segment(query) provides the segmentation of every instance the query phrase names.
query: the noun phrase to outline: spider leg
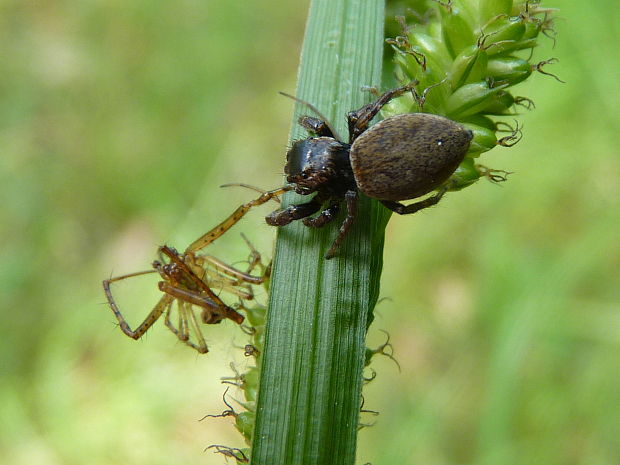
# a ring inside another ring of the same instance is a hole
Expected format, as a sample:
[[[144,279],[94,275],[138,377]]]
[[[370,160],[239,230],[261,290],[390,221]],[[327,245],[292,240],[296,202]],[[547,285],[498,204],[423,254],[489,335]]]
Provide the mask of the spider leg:
[[[313,198],[313,199],[306,203],[294,205],[291,205],[284,209],[275,211],[265,217],[267,224],[274,226],[283,226],[288,224],[295,220],[307,217],[317,212],[322,207],[323,203],[322,199],[317,199],[318,195]]]
[[[414,89],[414,82],[407,85],[388,91],[383,94],[374,102],[365,105],[359,109],[348,113],[347,117],[349,129],[349,143],[353,143],[357,137],[367,130],[370,122],[385,105],[393,99],[398,97],[411,90]]]
[[[216,270],[231,277],[238,278],[237,281],[232,281],[233,283],[241,281],[253,284],[261,284],[266,280],[265,276],[257,276],[249,274],[248,272],[244,272],[226,263],[211,255],[204,255],[196,258],[197,263],[212,265]],[[255,264],[252,268],[256,266]]]
[[[224,318],[228,318],[240,324],[244,321],[244,317],[232,308],[228,306],[216,295],[211,291],[212,295],[204,295],[203,293],[176,287],[164,281],[158,283],[161,291],[175,298],[207,310],[214,317],[204,322],[208,324],[214,324],[219,322]]]
[[[253,299],[253,293],[251,287],[243,283],[254,284],[262,284],[269,278],[268,268],[262,262],[260,254],[252,245],[244,234],[240,234],[250,249],[251,253],[249,258],[247,271],[242,271],[226,263],[211,255],[195,255],[192,253],[186,253],[185,258],[187,264],[200,279],[209,283],[210,287],[218,287],[218,285],[225,287],[227,291],[235,294],[244,299],[249,300]],[[257,266],[264,272],[259,276],[250,274]],[[206,274],[215,275],[205,279]]]
[[[298,120],[301,125],[308,130],[316,133],[315,128],[322,132],[326,136],[335,138],[337,140],[342,140],[342,139],[330,123],[329,121],[315,106],[308,102],[292,95],[282,92],[278,92],[282,95],[292,99],[301,104],[304,105],[314,112],[320,119],[309,117],[302,117]],[[307,123],[303,122],[304,118],[310,118]],[[317,135],[321,135],[318,132]]]
[[[257,266],[263,273],[262,277],[263,279],[262,283],[270,277],[271,262],[267,267],[262,262],[262,258],[261,254],[257,251],[247,237],[241,232],[242,239],[243,238],[251,252],[248,260],[249,264],[245,274],[250,274]]]
[[[189,331],[189,325],[188,320],[187,309],[184,302],[178,299],[176,302],[177,303],[178,319],[178,324],[179,332],[177,333],[177,337],[184,342],[188,341],[190,336]]]
[[[298,119],[298,123],[305,129],[309,132],[317,136],[322,137],[329,137],[334,138],[334,135],[329,127],[326,122],[318,118],[307,116],[303,116]]]
[[[189,315],[189,323],[188,325],[189,329],[193,331],[196,336],[197,344],[194,344],[191,340],[183,341],[188,345],[194,348],[200,353],[208,353],[208,348],[201,330],[197,321],[196,316],[192,308],[191,304],[185,303],[182,305],[185,307],[186,315]]]
[[[227,218],[211,230],[206,233],[195,241],[186,249],[186,253],[195,252],[207,246],[221,236],[233,226],[253,207],[261,205],[282,194],[293,189],[293,186],[285,186],[281,188],[265,192],[255,199],[240,206]]]
[[[239,279],[236,279],[217,272],[213,270],[209,270],[207,274],[209,275],[207,279],[211,288],[227,292],[227,293],[232,294],[244,300],[254,300],[254,293],[250,284]]]
[[[354,221],[357,214],[358,195],[356,190],[351,190],[346,192],[345,197],[347,208],[347,216],[342,224],[338,234],[327,253],[325,257],[326,259],[330,259],[334,257],[338,249],[344,238],[349,231]]]
[[[192,253],[185,253],[184,260],[194,274],[203,283],[198,286],[203,288],[205,282],[207,288],[219,288],[236,295],[241,298],[249,300],[253,299],[253,292],[250,284],[255,283],[261,283],[265,279],[260,277],[251,275],[243,272],[221,261],[215,257],[208,255],[197,256]]]
[[[177,330],[177,327],[172,324],[171,317],[171,311],[172,305],[171,305],[173,301],[171,301],[170,305],[167,307],[164,321],[165,325],[169,328],[169,330],[175,334],[179,340],[183,341],[184,338],[183,333],[183,327],[181,311],[179,306],[178,313],[179,311],[179,328],[182,328]]]
[[[304,225],[317,228],[322,227],[334,219],[338,213],[340,209],[340,202],[336,202],[338,203],[333,203],[326,209],[321,212],[318,216],[311,218],[305,218],[303,221]]]
[[[262,194],[269,192],[255,186],[244,183],[228,183],[219,186],[220,188],[231,187],[241,187],[256,191]],[[276,203],[280,203],[280,201],[279,197],[275,196],[270,199],[276,202]]]
[[[438,190],[436,194],[425,199],[414,203],[409,205],[404,205],[401,203],[394,201],[381,201],[382,204],[389,209],[401,215],[410,214],[414,213],[422,209],[430,207],[436,205],[441,199],[447,191],[447,186]]]
[[[208,352],[207,346],[201,331],[196,320],[190,304],[177,299],[177,303],[179,315],[179,329],[172,324],[170,317],[171,304],[168,308],[165,319],[165,323],[169,330],[175,334],[180,341],[203,354]],[[198,340],[198,344],[193,343],[190,339],[189,333],[190,329],[195,333]]]
[[[173,300],[168,296],[163,296],[158,302],[140,325],[133,331],[120,311],[112,294],[110,288],[110,283],[132,277],[155,272],[155,270],[149,270],[125,275],[109,279],[103,281],[103,287],[110,307],[119,323],[121,330],[128,336],[137,340],[153,325],[166,309],[166,306],[170,304]]]

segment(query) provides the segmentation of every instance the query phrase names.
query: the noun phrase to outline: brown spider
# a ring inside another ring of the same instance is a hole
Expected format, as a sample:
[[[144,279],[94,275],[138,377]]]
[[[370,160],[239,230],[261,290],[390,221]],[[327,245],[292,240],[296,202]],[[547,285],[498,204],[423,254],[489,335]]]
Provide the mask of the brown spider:
[[[251,202],[237,209],[228,218],[194,242],[181,254],[173,248],[165,245],[158,248],[160,259],[153,262],[153,269],[128,274],[104,280],[103,286],[109,305],[118,321],[121,329],[126,335],[136,340],[142,337],[157,320],[165,313],[165,325],[184,343],[201,353],[207,353],[208,349],[197,318],[193,307],[200,308],[200,322],[207,324],[216,324],[227,318],[239,324],[245,319],[237,310],[244,308],[241,301],[254,299],[252,286],[265,282],[270,273],[270,264],[266,267],[262,264],[260,255],[244,236],[246,242],[251,250],[248,269],[244,272],[210,255],[197,255],[197,253],[222,235],[243,217],[247,210],[253,206]],[[119,309],[110,289],[111,283],[133,277],[158,272],[163,280],[158,283],[159,290],[164,294],[144,320],[136,329],[132,330]],[[233,307],[228,305],[214,292],[213,288],[221,289],[239,298],[240,302]],[[178,314],[178,322],[176,326],[171,320],[171,311],[176,300]],[[258,276],[251,274],[257,267],[262,270],[262,275]],[[269,199],[277,199],[277,194],[268,193]],[[194,334],[194,341],[189,335]]]

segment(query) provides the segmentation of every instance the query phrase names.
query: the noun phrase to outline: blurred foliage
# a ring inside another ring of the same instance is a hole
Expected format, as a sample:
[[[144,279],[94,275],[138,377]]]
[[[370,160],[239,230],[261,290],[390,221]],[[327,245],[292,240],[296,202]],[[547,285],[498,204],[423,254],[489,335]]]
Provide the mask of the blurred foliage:
[[[275,93],[293,89],[307,6],[282,2],[263,2],[250,8],[246,2],[184,2],[0,1],[0,39],[3,45],[0,109],[2,264],[0,268],[0,302],[4,317],[1,341],[0,464],[223,463],[224,459],[202,450],[211,444],[241,445],[227,419],[196,421],[205,414],[224,411],[219,378],[231,374],[227,363],[243,351],[230,345],[245,340],[236,327],[207,328],[211,353],[203,358],[180,344],[160,323],[144,341],[134,342],[117,330],[99,284],[105,276],[148,268],[158,245],[165,242],[182,248],[251,195],[241,189],[218,189],[223,182],[245,182],[269,188],[280,184],[291,103]],[[380,376],[365,388],[365,408],[381,411],[375,425],[360,432],[361,463],[607,465],[620,463],[620,290],[618,274],[620,267],[620,166],[616,135],[620,130],[617,29],[611,0],[593,3],[558,0],[547,4],[560,8],[557,45],[543,41],[536,56],[560,58],[554,70],[567,84],[539,75],[522,84],[523,93],[534,99],[537,109],[521,115],[525,137],[516,147],[495,153],[492,166],[516,172],[502,187],[483,182],[416,216],[393,218],[388,228],[382,294],[369,346],[384,342],[379,329],[389,330],[402,370],[399,374],[390,360],[372,362]],[[261,211],[249,216],[213,249],[229,262],[248,255],[237,233],[243,230],[268,257],[274,231],[262,223]],[[133,291],[143,284],[126,281],[118,287],[135,322],[155,303],[155,292]]]

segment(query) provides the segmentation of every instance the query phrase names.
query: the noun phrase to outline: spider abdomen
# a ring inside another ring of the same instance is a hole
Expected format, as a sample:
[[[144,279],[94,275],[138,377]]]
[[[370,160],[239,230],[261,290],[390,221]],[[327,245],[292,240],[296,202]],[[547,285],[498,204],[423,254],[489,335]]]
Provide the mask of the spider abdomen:
[[[359,189],[367,195],[382,200],[398,201],[417,198],[436,189],[451,176],[463,159],[469,147],[472,136],[471,132],[459,124],[441,116],[423,113],[397,115],[386,119],[374,125],[360,135],[353,143],[350,152],[350,161],[355,181]]]

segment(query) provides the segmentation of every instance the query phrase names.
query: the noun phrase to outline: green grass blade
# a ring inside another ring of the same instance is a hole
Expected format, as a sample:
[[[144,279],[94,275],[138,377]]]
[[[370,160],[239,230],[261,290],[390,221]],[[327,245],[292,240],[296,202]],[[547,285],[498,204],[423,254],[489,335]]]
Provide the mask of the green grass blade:
[[[365,335],[377,297],[382,262],[383,230],[389,216],[382,207],[364,198],[361,202],[358,220],[335,259],[326,262],[324,256],[336,234],[340,220],[322,230],[311,230],[298,223],[279,229],[271,288],[271,294],[252,456],[253,465],[296,464],[354,464],[361,393]],[[380,85],[382,51],[384,3],[377,0],[312,0],[300,66],[297,96],[316,105],[341,134],[346,134],[344,114],[371,99],[370,94],[360,91],[363,86]],[[297,107],[290,139],[307,137],[295,122],[299,115],[308,113],[307,109]],[[285,197],[285,203],[309,200],[295,195]]]

